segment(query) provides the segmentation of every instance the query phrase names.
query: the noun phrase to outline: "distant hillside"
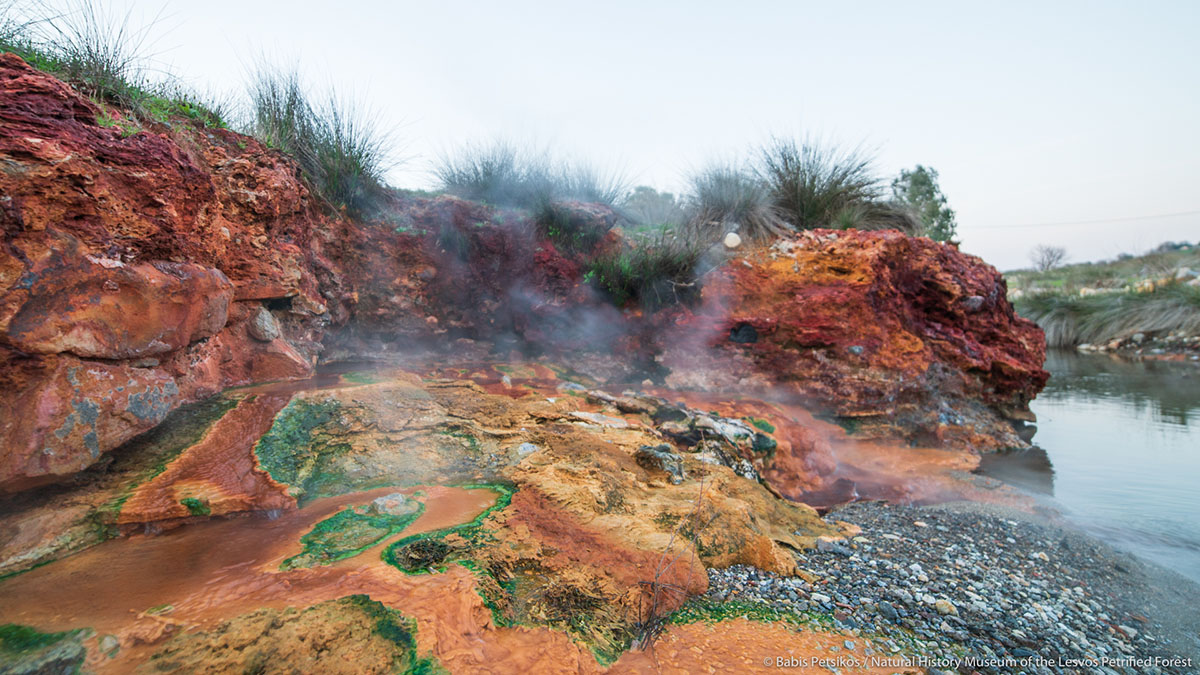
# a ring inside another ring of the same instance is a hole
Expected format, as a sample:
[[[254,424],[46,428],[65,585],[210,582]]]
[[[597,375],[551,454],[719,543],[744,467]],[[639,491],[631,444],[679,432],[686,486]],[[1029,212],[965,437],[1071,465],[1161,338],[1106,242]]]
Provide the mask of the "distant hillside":
[[[1043,271],[1019,270],[1006,273],[1010,299],[1020,314],[1038,323],[1046,333],[1047,345],[1054,347],[1078,346],[1085,350],[1132,350],[1143,353],[1190,352],[1200,351],[1200,245],[1169,242],[1142,256],[1122,256],[1112,261],[1066,265]]]

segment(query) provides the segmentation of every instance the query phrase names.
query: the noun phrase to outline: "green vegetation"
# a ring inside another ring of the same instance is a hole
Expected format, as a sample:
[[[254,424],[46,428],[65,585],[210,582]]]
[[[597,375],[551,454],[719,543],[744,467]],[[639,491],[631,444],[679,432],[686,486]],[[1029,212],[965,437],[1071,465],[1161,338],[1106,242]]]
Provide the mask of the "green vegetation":
[[[346,444],[329,443],[317,433],[319,427],[333,420],[340,410],[339,404],[332,400],[314,402],[303,398],[295,398],[277,415],[272,426],[257,443],[254,450],[260,465],[275,480],[289,485],[293,495],[306,500],[313,498],[340,478],[328,471],[329,465],[336,457],[350,450]]]
[[[232,397],[216,396],[201,402],[185,405],[171,412],[165,420],[153,429],[129,441],[114,462],[113,473],[126,473],[130,476],[116,498],[93,511],[88,517],[100,541],[112,538],[118,535],[116,521],[124,503],[137,487],[148,482],[165,471],[168,465],[187,449],[197,443],[214,423],[237,405],[238,400]],[[127,467],[126,462],[138,464]]]
[[[355,371],[353,372],[343,373],[341,376],[342,381],[349,383],[366,385],[371,384],[376,384],[387,380],[377,372],[371,371]]]
[[[1021,315],[1036,322],[1045,332],[1047,344],[1053,347],[1073,346],[1086,343],[1099,344],[1115,339],[1125,339],[1137,333],[1151,334],[1178,331],[1188,334],[1200,334],[1200,289],[1182,284],[1172,284],[1148,292],[1124,291],[1083,296],[1064,293],[1047,292],[1024,295],[1013,303]]]
[[[592,218],[575,216],[570,208],[559,202],[547,201],[534,209],[533,216],[537,234],[552,241],[559,250],[567,254],[588,253],[596,249],[608,232],[604,229],[596,227]]]
[[[1200,289],[1174,277],[1182,270],[1200,271],[1200,247],[1183,244],[1168,243],[1142,256],[1121,256],[1115,260],[1006,272],[1014,307],[1021,315],[1038,323],[1044,329],[1049,347],[1064,347],[1082,344],[1103,344],[1115,339],[1125,339],[1139,332],[1148,335],[1176,332],[1193,335],[1200,333]]]
[[[424,511],[424,504],[417,502],[417,507],[410,513],[399,515],[383,513],[370,513],[368,509],[346,508],[316,524],[310,532],[301,537],[302,552],[283,561],[281,570],[304,568],[324,565],[355,556],[386,538],[401,532],[415,521]]]
[[[891,188],[894,201],[907,207],[915,213],[921,224],[921,233],[936,241],[949,241],[955,238],[957,226],[955,212],[947,206],[947,201],[938,184],[938,171],[918,164],[914,170],[902,170],[900,175],[892,181]]]
[[[892,183],[892,199],[885,198],[884,185],[875,174],[870,157],[860,149],[846,150],[808,138],[802,141],[776,137],[758,148],[753,160],[744,166],[734,163],[715,164],[693,176],[686,211],[686,236],[709,244],[728,232],[736,232],[749,240],[762,243],[789,231],[819,228],[848,229],[896,229],[909,234],[923,234],[944,242],[955,234],[954,216],[937,184],[937,171],[918,165],[914,171],[904,171]],[[640,197],[643,203],[653,196],[648,193]]]
[[[124,138],[140,132],[145,124],[171,124],[177,119],[208,127],[226,128],[226,106],[198,97],[169,74],[151,81],[146,53],[153,21],[141,28],[134,28],[131,10],[117,16],[100,0],[72,0],[63,13],[53,13],[41,3],[0,3],[0,51],[15,53],[37,68],[66,81],[99,105],[98,125],[118,130]],[[344,208],[358,216],[367,213],[383,193],[383,175],[393,164],[393,140],[372,115],[364,114],[362,106],[331,92],[317,104],[312,104],[297,74],[262,67],[251,88],[251,110],[246,132],[296,159],[315,194],[334,208]]]
[[[466,145],[454,153],[443,155],[433,171],[444,191],[462,198],[497,205],[541,210],[552,203],[569,200],[615,205],[628,190],[621,175],[604,173],[585,163],[554,159],[549,153],[499,139],[488,144],[479,143]]]
[[[765,456],[768,458],[773,458],[777,449],[778,445],[777,441],[771,436],[761,433],[757,433],[753,435],[751,449],[757,455]]]
[[[766,420],[753,417],[746,417],[746,421],[761,431],[771,434],[775,434],[776,427]]]
[[[390,134],[381,125],[377,117],[363,113],[362,106],[331,91],[317,103],[313,103],[297,72],[277,69],[262,65],[251,87],[252,119],[248,131],[268,146],[289,154],[296,159],[306,179],[318,195],[334,208],[343,208],[355,215],[368,215],[383,195],[383,175],[393,164],[393,142]]]
[[[0,625],[0,651],[9,654],[20,654],[40,650],[67,638],[79,635],[83,632],[78,630],[55,633],[43,633],[31,627],[17,624]]]
[[[1027,269],[1006,271],[1005,277],[1010,290],[1019,290],[1026,294],[1047,291],[1078,294],[1082,289],[1119,289],[1136,287],[1140,281],[1173,277],[1180,268],[1189,268],[1200,273],[1200,245],[1190,245],[1182,243],[1167,243],[1150,252],[1139,256],[1123,255],[1111,261],[1089,262],[1053,267],[1045,270]]]
[[[784,219],[798,229],[813,229],[844,220],[850,209],[878,201],[881,193],[878,179],[873,175],[870,157],[860,149],[846,151],[810,138],[798,143],[794,140],[776,137],[759,149],[756,170],[768,187],[772,203]],[[857,227],[870,222],[863,220]]]
[[[472,484],[460,486],[467,489],[487,489],[495,491],[498,495],[496,501],[487,509],[470,522],[456,525],[438,530],[406,537],[390,545],[383,553],[383,560],[408,574],[423,574],[432,569],[443,570],[445,563],[458,554],[443,541],[446,536],[455,534],[472,543],[482,536],[482,523],[492,513],[506,508],[512,500],[513,488],[498,484]]]
[[[169,76],[153,83],[147,76],[149,33],[154,21],[141,28],[133,28],[131,9],[123,15],[112,14],[110,7],[97,0],[72,0],[62,12],[55,12],[41,3],[0,2],[0,52],[15,53],[36,68],[64,80],[98,104],[101,110],[96,123],[120,130],[123,136],[134,135],[147,123],[169,124],[176,118],[211,127],[225,127],[222,106],[202,99]],[[105,106],[114,106],[128,112],[128,117]]]
[[[31,627],[17,624],[0,625],[0,672],[45,673],[79,673],[87,653],[81,642],[91,632],[82,629],[53,633],[43,633]],[[9,670],[4,664],[20,663],[20,668]]]
[[[635,226],[649,226],[655,232],[661,229],[682,225],[686,220],[685,203],[671,193],[660,192],[649,186],[642,185],[634,188],[620,203],[621,210],[635,225],[634,231],[639,229]]]
[[[479,453],[482,449],[480,442],[475,436],[461,427],[454,427],[437,432],[447,437],[456,439],[473,453]]]
[[[787,227],[772,203],[772,197],[768,186],[750,172],[730,163],[716,163],[691,176],[691,193],[688,199],[689,220],[685,236],[706,244],[719,240],[728,232],[737,232],[743,237],[756,241],[764,241],[785,233]]]
[[[699,287],[697,269],[704,252],[695,242],[679,238],[663,238],[658,241],[600,256],[590,263],[584,277],[605,293],[618,308],[634,302],[648,312],[677,303],[689,303],[699,298]]]
[[[681,608],[671,615],[670,623],[677,625],[696,623],[715,624],[723,621],[741,618],[759,622],[784,622],[798,629],[812,626],[815,622],[819,624],[821,615],[805,616],[792,612],[780,611],[764,603],[737,600],[721,601],[705,596],[697,596],[688,600]],[[833,624],[830,617],[826,624]]]
[[[360,594],[346,597],[338,601],[348,603],[363,612],[372,624],[372,633],[394,644],[400,653],[394,664],[398,671],[408,675],[428,675],[444,671],[431,657],[418,657],[416,649],[416,638],[417,626],[414,620],[378,601],[372,600],[369,596]]]
[[[180,503],[187,508],[190,515],[195,516],[207,516],[211,515],[211,508],[206,502],[194,497],[189,497],[181,500]]]

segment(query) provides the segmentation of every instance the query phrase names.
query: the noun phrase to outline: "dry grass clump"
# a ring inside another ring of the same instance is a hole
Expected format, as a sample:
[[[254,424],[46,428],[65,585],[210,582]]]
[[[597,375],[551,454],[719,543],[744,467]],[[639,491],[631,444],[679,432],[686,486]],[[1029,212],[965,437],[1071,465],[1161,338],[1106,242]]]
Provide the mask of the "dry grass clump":
[[[682,230],[685,237],[704,243],[714,242],[729,232],[735,232],[752,241],[762,242],[786,233],[789,229],[772,202],[769,186],[751,172],[733,163],[715,163],[692,175],[690,182],[691,190],[686,202],[687,222]]]

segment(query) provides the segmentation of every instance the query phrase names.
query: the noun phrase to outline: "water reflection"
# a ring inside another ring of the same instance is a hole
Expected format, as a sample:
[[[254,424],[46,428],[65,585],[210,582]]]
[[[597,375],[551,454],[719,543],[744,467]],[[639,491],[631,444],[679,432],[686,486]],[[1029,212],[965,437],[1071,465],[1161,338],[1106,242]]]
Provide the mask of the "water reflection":
[[[1028,449],[1020,449],[1007,452],[989,453],[982,456],[977,473],[998,479],[1031,493],[1049,496],[1054,495],[1054,468],[1045,449],[1036,446]]]
[[[1200,581],[1200,522],[1195,517],[1200,508],[1200,366],[1197,362],[1123,361],[1100,355],[1080,355],[1073,352],[1051,352],[1045,366],[1051,373],[1050,383],[1032,405],[1039,418],[1036,440],[1054,466],[1053,495],[1075,521],[1107,540]]]
[[[1093,402],[1116,399],[1139,413],[1147,412],[1160,422],[1186,426],[1190,423],[1195,424],[1200,406],[1200,364],[1193,362],[1163,361],[1130,361],[1102,355],[1082,355],[1073,351],[1053,350],[1047,355],[1046,368],[1053,375],[1038,400],[1067,396],[1074,400]]]

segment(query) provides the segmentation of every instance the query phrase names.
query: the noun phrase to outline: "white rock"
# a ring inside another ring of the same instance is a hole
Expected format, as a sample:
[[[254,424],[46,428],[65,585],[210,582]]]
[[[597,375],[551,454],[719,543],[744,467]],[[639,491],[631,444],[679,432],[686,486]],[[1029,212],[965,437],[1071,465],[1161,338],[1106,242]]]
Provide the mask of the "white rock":
[[[730,232],[724,237],[723,244],[728,249],[737,249],[742,243],[742,239],[736,232]]]
[[[256,314],[248,325],[248,331],[254,339],[264,342],[270,342],[280,337],[281,333],[280,327],[276,319],[272,313],[264,307],[260,306]]]

